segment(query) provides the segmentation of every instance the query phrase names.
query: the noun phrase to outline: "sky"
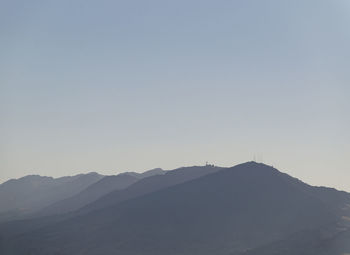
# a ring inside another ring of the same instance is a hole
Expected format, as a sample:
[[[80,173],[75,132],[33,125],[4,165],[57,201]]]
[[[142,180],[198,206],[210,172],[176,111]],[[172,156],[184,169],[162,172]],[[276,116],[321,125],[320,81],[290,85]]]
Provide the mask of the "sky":
[[[30,174],[37,174],[55,177],[95,171],[104,174],[115,174],[125,171],[142,171],[157,167],[172,169],[183,166],[202,165],[206,162],[221,166],[230,166],[252,160],[266,163],[311,184],[329,186],[350,192],[350,71],[350,2],[346,0],[220,0],[216,1],[198,0],[150,0],[100,1],[82,0],[38,1],[2,0],[0,11],[0,182]]]

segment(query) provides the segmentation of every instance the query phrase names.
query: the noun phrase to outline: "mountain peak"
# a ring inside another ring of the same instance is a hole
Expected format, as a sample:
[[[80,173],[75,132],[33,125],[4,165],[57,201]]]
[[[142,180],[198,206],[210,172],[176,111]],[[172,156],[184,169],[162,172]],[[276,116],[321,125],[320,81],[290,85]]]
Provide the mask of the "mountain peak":
[[[271,165],[268,165],[264,163],[253,161],[249,161],[244,163],[242,163],[234,166],[231,168],[246,168],[263,169],[268,169],[273,170],[279,172],[279,170],[278,170]]]

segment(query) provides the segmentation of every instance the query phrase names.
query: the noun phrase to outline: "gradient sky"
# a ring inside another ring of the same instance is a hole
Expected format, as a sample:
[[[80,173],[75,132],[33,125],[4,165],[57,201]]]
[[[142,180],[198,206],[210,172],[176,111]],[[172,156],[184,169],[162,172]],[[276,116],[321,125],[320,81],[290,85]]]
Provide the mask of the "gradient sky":
[[[122,1],[54,0],[32,1],[2,0],[0,12],[0,182],[32,173],[53,176],[71,175],[83,172],[96,171],[105,174],[113,174],[124,171],[140,171],[158,167],[170,169],[186,165],[201,165],[208,161],[217,165],[228,166],[255,159],[274,166],[311,184],[331,186],[350,192],[350,0],[245,0],[205,1],[128,0]]]

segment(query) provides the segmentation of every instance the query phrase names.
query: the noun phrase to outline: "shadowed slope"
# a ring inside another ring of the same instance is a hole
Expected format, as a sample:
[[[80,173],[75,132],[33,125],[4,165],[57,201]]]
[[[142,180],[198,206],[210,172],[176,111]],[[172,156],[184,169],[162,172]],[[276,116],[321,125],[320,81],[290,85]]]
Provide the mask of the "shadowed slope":
[[[262,246],[247,252],[242,253],[241,255],[293,255],[297,254],[300,255],[343,255],[350,254],[350,230],[345,230],[342,228],[337,228],[329,229],[321,228],[319,229],[299,232],[282,240],[277,241],[267,245]]]

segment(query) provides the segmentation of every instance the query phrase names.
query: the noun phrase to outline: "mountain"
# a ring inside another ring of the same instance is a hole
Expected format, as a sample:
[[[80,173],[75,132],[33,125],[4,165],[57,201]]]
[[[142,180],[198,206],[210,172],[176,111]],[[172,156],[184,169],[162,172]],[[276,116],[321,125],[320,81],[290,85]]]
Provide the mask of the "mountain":
[[[0,185],[0,212],[2,217],[5,218],[10,216],[30,213],[42,209],[50,204],[76,194],[83,190],[92,184],[100,180],[103,176],[96,173],[89,173],[87,174],[83,174],[58,178],[47,177],[36,175],[31,175],[23,177],[19,179],[12,179]]]
[[[92,211],[97,210],[117,204],[127,200],[141,196],[159,190],[172,186],[183,183],[190,180],[195,179],[208,174],[214,173],[222,169],[222,168],[209,165],[205,166],[184,167],[170,171],[168,171],[161,175],[157,175],[151,176],[144,178],[138,182],[123,190],[116,190],[102,197],[94,202],[87,205],[79,210],[80,213],[86,213]]]
[[[350,254],[350,230],[345,228],[338,227],[338,228],[335,227],[332,229],[323,228],[299,232],[282,240],[277,241],[251,250],[243,253],[242,255],[277,255],[281,254],[288,255],[293,255],[297,254],[304,255],[345,255]]]
[[[50,215],[55,214],[60,214],[70,212],[77,210],[82,207],[93,202],[104,195],[114,191],[122,190],[135,183],[143,178],[148,177],[155,175],[160,175],[165,173],[165,171],[159,168],[140,173],[128,172],[124,173],[114,176],[106,176],[91,185],[79,193],[73,196],[50,205],[39,212],[38,216]]]
[[[0,239],[0,254],[14,255],[69,254],[103,255],[115,254],[132,255],[136,254],[151,255],[165,254],[170,255],[195,255],[199,254],[236,255],[241,254],[282,241],[304,236],[318,238],[308,233],[326,233],[327,238],[335,240],[330,245],[350,243],[346,222],[349,212],[350,194],[324,188],[312,187],[269,166],[252,162],[243,164],[164,188],[83,214],[44,224],[40,227],[7,237],[3,233]],[[336,255],[339,253],[320,253],[319,254]],[[346,251],[344,246],[339,252]],[[315,254],[302,252],[297,254]]]
[[[141,173],[131,172],[126,172],[124,173],[135,177],[136,177],[140,179],[148,177],[155,175],[160,175],[165,174],[166,171],[162,170],[164,169],[158,168],[154,168],[156,169],[149,170],[145,172]]]
[[[57,222],[62,219],[69,218],[73,215],[77,215],[84,214],[90,211],[101,209],[110,205],[115,205],[121,202],[174,185],[188,181],[202,176],[207,174],[214,173],[222,169],[223,168],[208,165],[208,166],[183,167],[175,170],[167,171],[156,169],[150,170],[143,173],[127,172],[120,175],[121,176],[125,175],[139,177],[137,178],[147,177],[131,186],[129,189],[123,190],[116,190],[87,206],[81,210],[67,214],[59,214],[60,210],[62,210],[71,204],[57,202],[57,211],[50,212],[46,212],[46,208],[35,215],[31,215],[32,219],[5,223],[0,226],[0,236],[8,236],[8,234],[15,235],[35,229]],[[91,185],[96,187],[98,183]],[[43,216],[45,219],[41,220]],[[89,186],[88,188],[85,190],[89,190]],[[70,201],[70,198],[66,200]],[[162,174],[165,176],[160,176]],[[80,192],[84,193],[85,191]]]

